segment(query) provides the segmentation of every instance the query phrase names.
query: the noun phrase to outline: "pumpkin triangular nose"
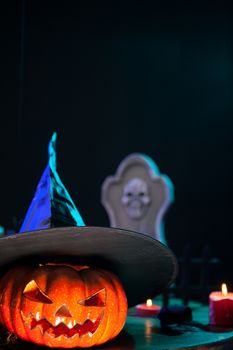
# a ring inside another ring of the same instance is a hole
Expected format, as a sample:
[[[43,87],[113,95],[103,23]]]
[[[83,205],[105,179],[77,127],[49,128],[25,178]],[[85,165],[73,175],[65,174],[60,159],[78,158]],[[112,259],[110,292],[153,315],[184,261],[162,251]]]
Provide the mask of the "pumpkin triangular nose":
[[[55,315],[57,318],[57,316],[60,317],[72,317],[71,313],[70,312],[66,306],[64,305],[62,305],[57,311]]]

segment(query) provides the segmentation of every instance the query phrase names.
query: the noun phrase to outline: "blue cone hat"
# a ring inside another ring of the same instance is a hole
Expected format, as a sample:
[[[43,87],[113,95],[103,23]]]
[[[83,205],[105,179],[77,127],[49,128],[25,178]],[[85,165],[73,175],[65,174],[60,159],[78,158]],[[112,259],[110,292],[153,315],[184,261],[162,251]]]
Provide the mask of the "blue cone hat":
[[[35,263],[56,261],[81,265],[95,266],[111,270],[119,277],[126,292],[129,307],[145,301],[149,297],[153,297],[158,294],[174,280],[177,270],[177,262],[172,252],[164,245],[155,239],[141,233],[115,228],[85,226],[81,217],[70,196],[64,186],[56,170],[56,155],[55,150],[56,134],[54,134],[49,145],[49,162],[40,180],[34,197],[19,233],[11,236],[0,238],[0,267],[4,270],[10,264],[17,263],[22,260],[31,263],[35,261]]]
[[[35,194],[31,204],[28,210],[24,221],[19,232],[24,232],[63,226],[85,226],[85,225],[77,209],[68,192],[62,182],[57,172],[56,165],[56,152],[55,148],[57,135],[54,133],[48,147],[49,159],[48,163],[40,180]]]

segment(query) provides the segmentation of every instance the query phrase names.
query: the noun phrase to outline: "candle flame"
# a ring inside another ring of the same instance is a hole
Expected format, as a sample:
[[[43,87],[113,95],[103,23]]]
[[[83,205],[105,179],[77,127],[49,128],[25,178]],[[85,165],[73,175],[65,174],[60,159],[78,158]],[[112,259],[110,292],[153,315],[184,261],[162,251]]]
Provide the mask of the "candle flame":
[[[146,304],[146,306],[150,307],[151,305],[152,307],[152,300],[151,299],[147,299]]]
[[[227,288],[226,284],[224,282],[222,285],[222,294],[225,296],[227,296],[228,291]]]

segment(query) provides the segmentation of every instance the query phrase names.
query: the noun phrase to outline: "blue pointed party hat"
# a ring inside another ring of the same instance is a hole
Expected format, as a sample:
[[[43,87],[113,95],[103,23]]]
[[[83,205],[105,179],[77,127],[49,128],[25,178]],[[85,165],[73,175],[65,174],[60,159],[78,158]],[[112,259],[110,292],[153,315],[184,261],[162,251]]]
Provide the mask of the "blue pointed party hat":
[[[24,221],[21,227],[20,232],[32,231],[62,226],[85,226],[85,225],[77,209],[68,192],[62,182],[57,172],[56,165],[56,149],[55,151],[57,133],[54,133],[48,146],[49,159],[48,164],[45,169],[37,187],[37,189],[31,204],[28,210]]]

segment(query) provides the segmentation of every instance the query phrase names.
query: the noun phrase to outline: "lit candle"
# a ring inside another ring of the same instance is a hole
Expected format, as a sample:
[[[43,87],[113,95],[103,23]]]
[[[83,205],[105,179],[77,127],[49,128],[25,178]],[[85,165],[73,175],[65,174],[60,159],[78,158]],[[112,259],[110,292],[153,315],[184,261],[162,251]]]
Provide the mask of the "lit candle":
[[[233,293],[228,293],[226,284],[222,284],[222,291],[214,292],[212,292],[209,296],[209,314],[210,324],[213,325],[218,326],[233,327]]]
[[[136,306],[136,314],[139,316],[150,317],[157,316],[161,308],[157,305],[153,305],[151,298],[146,301],[146,304],[140,304]]]

